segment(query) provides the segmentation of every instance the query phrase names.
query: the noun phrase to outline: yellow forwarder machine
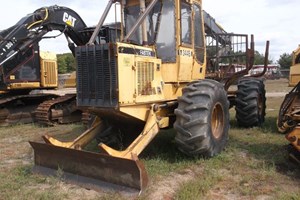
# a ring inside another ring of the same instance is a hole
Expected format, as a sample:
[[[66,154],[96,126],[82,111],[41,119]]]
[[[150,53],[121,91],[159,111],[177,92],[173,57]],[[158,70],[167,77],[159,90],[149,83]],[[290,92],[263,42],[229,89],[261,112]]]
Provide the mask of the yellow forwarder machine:
[[[30,142],[34,150],[34,160],[37,170],[50,169],[61,169],[62,171],[143,190],[147,185],[147,175],[143,163],[138,159],[139,155],[157,134],[160,128],[166,128],[172,126],[175,120],[174,127],[177,132],[175,139],[179,150],[190,156],[198,156],[213,157],[223,150],[228,139],[229,119],[229,107],[236,106],[238,123],[242,126],[254,126],[263,123],[265,112],[265,93],[263,81],[253,77],[242,78],[249,71],[253,64],[254,48],[253,36],[250,47],[247,35],[221,34],[206,35],[210,46],[206,47],[204,26],[201,0],[154,0],[150,1],[140,0],[128,0],[124,1],[110,0],[94,32],[87,45],[76,47],[75,51],[77,62],[77,105],[82,108],[97,116],[91,127],[73,141],[63,142],[48,136],[43,136],[44,142]],[[110,9],[114,3],[119,4],[121,20],[120,30],[121,34],[120,38],[110,40],[105,35],[101,35],[103,23]],[[229,66],[233,65],[233,61],[243,63],[246,69],[232,74],[220,67],[219,63],[225,63]],[[95,137],[98,141],[99,152],[91,152],[84,149]],[[238,80],[238,91],[227,92],[230,85]],[[116,141],[122,142],[121,148],[115,147]]]

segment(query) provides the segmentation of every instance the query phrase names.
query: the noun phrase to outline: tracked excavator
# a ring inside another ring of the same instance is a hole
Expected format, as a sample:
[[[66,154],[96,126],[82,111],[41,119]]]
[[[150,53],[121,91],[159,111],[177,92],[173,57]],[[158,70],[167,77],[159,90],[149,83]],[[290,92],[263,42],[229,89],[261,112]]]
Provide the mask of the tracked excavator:
[[[300,119],[300,45],[292,54],[292,65],[290,68],[289,82],[289,86],[294,87],[285,97],[281,105],[279,112],[277,121],[277,125],[279,132],[285,134],[286,139],[291,143],[290,148],[288,148],[291,158],[296,161],[300,164],[300,125],[299,127]]]
[[[89,129],[73,140],[68,141],[46,135],[42,136],[44,141],[29,141],[34,151],[34,171],[39,172],[46,172],[60,170],[69,175],[74,174],[75,181],[79,182],[83,177],[93,181],[99,180],[133,188],[143,191],[147,187],[148,177],[144,165],[138,157],[158,133],[160,129],[174,127],[176,132],[175,141],[179,150],[188,156],[196,157],[201,156],[209,158],[219,154],[225,147],[228,139],[229,121],[229,108],[235,106],[238,125],[246,127],[256,126],[263,123],[265,115],[265,91],[263,81],[258,77],[245,77],[253,65],[254,55],[254,37],[241,34],[218,33],[213,31],[205,36],[205,29],[201,0],[148,0],[129,0],[123,1],[109,0],[105,9],[87,44],[76,46],[75,53],[77,64],[77,106],[87,110],[96,117]],[[103,24],[111,7],[120,17],[120,33],[116,41],[101,34]],[[222,66],[222,62],[231,67],[238,62],[246,67],[242,70],[230,73]],[[228,92],[228,88],[236,81],[238,85],[237,90]],[[97,144],[97,150],[91,151],[91,147],[87,148],[88,144]],[[268,52],[269,42],[266,46],[266,61]],[[84,187],[93,188],[85,183]]]
[[[66,36],[71,51],[74,52],[75,45],[83,45],[87,43],[92,32],[83,30],[87,28],[84,22],[76,12],[66,7],[56,6],[52,6],[36,10],[35,12],[24,17],[15,25],[7,29],[0,32],[0,89],[1,93],[0,98],[0,125],[4,126],[19,123],[27,123],[37,121],[42,124],[50,125],[57,122],[62,123],[66,123],[81,120],[81,111],[77,109],[76,102],[76,90],[74,85],[74,90],[53,90],[58,88],[58,80],[56,55],[48,53],[40,52],[38,42],[49,37],[45,35],[54,30],[59,31]]]

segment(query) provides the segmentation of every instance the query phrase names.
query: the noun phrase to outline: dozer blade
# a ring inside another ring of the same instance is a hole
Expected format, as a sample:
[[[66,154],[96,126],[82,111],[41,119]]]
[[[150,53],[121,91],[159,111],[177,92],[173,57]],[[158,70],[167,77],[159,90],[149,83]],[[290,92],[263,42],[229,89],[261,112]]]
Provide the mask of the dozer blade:
[[[145,188],[148,182],[148,177],[143,163],[138,160],[137,156],[133,156],[133,159],[127,159],[114,157],[104,154],[96,153],[87,151],[61,147],[56,146],[49,144],[29,141],[34,150],[34,159],[35,165],[48,168],[55,170],[60,170],[76,175],[90,178],[119,185],[125,186],[137,189],[141,191]]]

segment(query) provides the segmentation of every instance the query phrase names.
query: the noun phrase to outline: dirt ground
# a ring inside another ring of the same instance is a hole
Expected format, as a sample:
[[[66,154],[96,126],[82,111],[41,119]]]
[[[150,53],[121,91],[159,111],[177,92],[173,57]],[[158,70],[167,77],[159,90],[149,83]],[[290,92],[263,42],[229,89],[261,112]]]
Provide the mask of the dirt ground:
[[[251,156],[251,151],[243,150],[233,156],[235,159],[231,161],[238,163],[231,168],[226,166],[216,169],[215,173],[222,177],[205,193],[205,199],[257,199],[261,200],[274,199],[273,193],[277,188],[285,192],[298,193],[300,186],[300,180],[290,176],[291,172],[289,166],[283,166],[281,171],[275,175],[276,177],[273,181],[271,175],[267,174],[264,180],[260,174],[256,174],[256,168],[247,167],[243,169],[242,164],[244,163],[255,162],[255,158]],[[59,194],[58,198],[65,199],[130,199],[134,198],[149,199],[161,199],[165,200],[174,199],[178,190],[185,184],[193,180],[197,177],[201,177],[205,170],[206,164],[196,166],[194,165],[189,168],[179,171],[171,172],[164,176],[160,175],[154,177],[150,177],[150,183],[148,188],[140,198],[137,193],[124,191],[116,193],[115,191],[105,190],[98,192],[80,187],[72,184],[68,184],[62,181],[55,181],[48,179],[40,183],[32,182],[29,180],[26,181],[27,186],[22,187],[19,191],[25,191],[29,194],[29,190],[34,193],[38,193],[42,191],[50,190]],[[33,151],[28,142],[30,140],[40,140],[42,135],[46,134],[51,135],[63,134],[69,132],[75,132],[79,133],[84,129],[80,124],[66,125],[59,125],[52,127],[40,127],[37,125],[30,124],[28,125],[19,125],[12,127],[0,127],[0,174],[11,173],[12,169],[22,166],[33,166]],[[254,192],[254,190],[260,191],[259,194],[254,196],[245,194],[235,187],[251,188]],[[13,191],[9,199],[17,199],[23,196]],[[243,182],[245,176],[249,176],[249,174],[257,178],[253,181],[247,181]],[[286,80],[279,81],[268,82],[270,88],[275,83],[285,84]],[[284,89],[284,91],[270,91],[277,93],[284,92],[289,89]],[[4,191],[11,192],[9,187],[0,191]],[[3,199],[8,199],[5,195]],[[267,109],[274,109],[270,107]],[[0,180],[5,182],[7,180]],[[11,177],[3,175],[5,177]]]

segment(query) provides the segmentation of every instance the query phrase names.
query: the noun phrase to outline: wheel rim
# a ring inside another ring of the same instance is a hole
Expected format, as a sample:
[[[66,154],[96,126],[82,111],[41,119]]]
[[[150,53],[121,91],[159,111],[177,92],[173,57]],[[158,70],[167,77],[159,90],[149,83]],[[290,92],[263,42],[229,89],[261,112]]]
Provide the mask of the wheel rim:
[[[218,139],[222,136],[224,127],[224,114],[222,105],[218,103],[218,104],[215,105],[212,112],[212,120],[211,127],[213,136],[217,139]]]

